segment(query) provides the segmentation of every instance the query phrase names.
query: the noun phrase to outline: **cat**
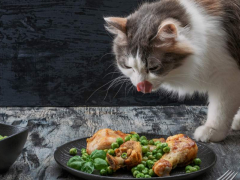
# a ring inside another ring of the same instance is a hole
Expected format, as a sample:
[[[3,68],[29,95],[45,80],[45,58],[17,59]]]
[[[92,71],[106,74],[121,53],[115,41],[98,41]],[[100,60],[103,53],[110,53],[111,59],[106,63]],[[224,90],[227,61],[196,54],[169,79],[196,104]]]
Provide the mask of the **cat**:
[[[126,17],[105,17],[106,24],[105,26],[108,31],[114,35],[113,49],[116,59],[117,65],[121,72],[131,80],[133,85],[140,91],[144,93],[150,93],[158,90],[162,87],[170,91],[177,92],[181,98],[186,95],[191,95],[197,91],[201,93],[208,93],[209,104],[207,120],[205,125],[198,127],[194,133],[194,137],[197,141],[208,142],[208,141],[217,142],[224,140],[227,136],[231,128],[235,130],[240,130],[240,111],[238,112],[240,105],[240,0],[160,0],[154,2],[142,4],[134,13]]]

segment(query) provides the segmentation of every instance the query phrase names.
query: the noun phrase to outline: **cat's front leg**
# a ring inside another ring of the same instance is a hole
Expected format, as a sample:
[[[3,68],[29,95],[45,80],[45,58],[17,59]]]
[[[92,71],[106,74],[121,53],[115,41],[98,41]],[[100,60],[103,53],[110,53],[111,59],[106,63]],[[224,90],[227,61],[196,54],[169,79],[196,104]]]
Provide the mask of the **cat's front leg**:
[[[219,90],[217,91],[213,91],[209,93],[209,102],[210,102],[208,110],[208,116],[207,121],[204,125],[197,128],[194,134],[194,136],[197,141],[208,142],[208,141],[217,142],[224,140],[228,134],[228,133],[231,128],[232,123],[234,115],[235,115],[240,105],[240,91],[233,88],[229,89],[229,91],[219,88]]]

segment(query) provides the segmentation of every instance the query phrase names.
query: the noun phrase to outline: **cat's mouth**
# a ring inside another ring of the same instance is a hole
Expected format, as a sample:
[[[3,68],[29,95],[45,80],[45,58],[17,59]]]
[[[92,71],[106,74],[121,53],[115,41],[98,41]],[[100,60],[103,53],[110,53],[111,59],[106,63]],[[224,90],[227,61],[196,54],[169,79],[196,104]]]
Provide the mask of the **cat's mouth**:
[[[153,85],[149,82],[148,81],[144,81],[137,84],[137,91],[140,92],[145,93],[143,94],[150,93],[151,93],[153,89]]]

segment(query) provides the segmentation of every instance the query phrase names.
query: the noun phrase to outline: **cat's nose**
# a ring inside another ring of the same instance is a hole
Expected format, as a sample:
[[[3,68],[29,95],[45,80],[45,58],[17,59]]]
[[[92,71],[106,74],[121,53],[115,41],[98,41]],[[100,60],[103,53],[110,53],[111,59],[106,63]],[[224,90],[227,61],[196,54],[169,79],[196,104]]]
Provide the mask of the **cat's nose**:
[[[137,90],[138,92],[147,93],[151,93],[152,91],[152,84],[151,83],[147,81],[142,81],[144,82],[139,82],[141,83],[137,84]]]

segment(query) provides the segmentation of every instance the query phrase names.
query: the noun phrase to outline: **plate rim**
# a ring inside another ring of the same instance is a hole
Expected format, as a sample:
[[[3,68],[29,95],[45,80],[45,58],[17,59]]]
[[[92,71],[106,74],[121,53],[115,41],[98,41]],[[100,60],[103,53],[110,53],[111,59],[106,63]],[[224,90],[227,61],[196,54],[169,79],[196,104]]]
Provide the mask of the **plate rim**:
[[[97,178],[98,177],[106,179],[114,179],[119,180],[121,179],[126,180],[137,179],[135,178],[125,178],[119,177],[105,176],[101,176],[99,175],[86,173],[69,167],[66,165],[59,162],[58,158],[56,158],[56,155],[60,148],[66,145],[85,139],[89,138],[91,137],[82,137],[84,138],[79,138],[66,143],[56,148],[56,149],[54,152],[54,158],[55,160],[59,166],[67,171],[72,174],[70,171],[74,171],[73,172],[82,174],[85,176],[93,177]],[[207,167],[196,172],[193,172],[188,174],[184,174],[184,177],[198,176],[204,173],[207,169],[211,170],[216,163],[217,161],[217,156],[214,150],[208,146],[204,143],[196,141],[195,141],[196,143],[208,148],[208,149],[212,151],[214,155],[214,161]],[[181,178],[183,177],[183,173],[179,175],[169,176],[161,177],[143,178],[148,180],[160,179],[164,179],[179,178],[177,177]],[[169,135],[161,135],[150,133],[138,133],[139,135],[143,134],[143,135],[162,136],[168,136],[169,138]],[[75,174],[74,176],[76,176]]]

